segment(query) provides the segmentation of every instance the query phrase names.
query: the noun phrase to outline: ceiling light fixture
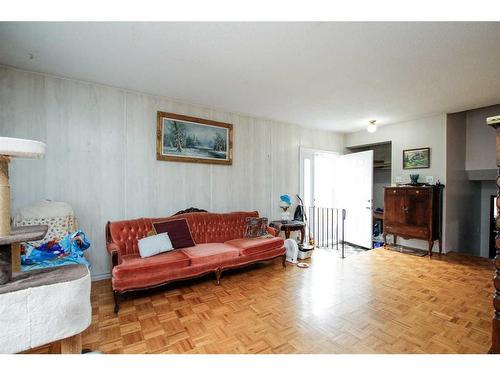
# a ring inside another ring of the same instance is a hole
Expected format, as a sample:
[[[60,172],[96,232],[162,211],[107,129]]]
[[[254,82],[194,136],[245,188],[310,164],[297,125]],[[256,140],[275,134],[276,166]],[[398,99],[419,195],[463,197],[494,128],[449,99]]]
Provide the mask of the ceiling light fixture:
[[[376,132],[377,128],[376,123],[375,125],[376,121],[377,120],[371,120],[370,119],[369,124],[367,128],[367,130],[369,133],[373,133]]]

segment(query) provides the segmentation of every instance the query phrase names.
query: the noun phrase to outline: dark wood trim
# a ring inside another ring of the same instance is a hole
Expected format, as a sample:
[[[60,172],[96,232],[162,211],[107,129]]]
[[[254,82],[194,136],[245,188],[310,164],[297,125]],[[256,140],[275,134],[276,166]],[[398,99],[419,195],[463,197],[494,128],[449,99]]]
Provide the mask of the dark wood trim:
[[[216,280],[216,284],[219,285],[220,285],[220,280],[222,272],[221,268],[217,268],[215,271]]]
[[[270,261],[277,258],[283,258],[283,263],[286,258],[286,252],[285,254],[275,255],[271,257],[255,260],[232,266],[219,267],[215,269],[205,270],[201,272],[191,276],[183,278],[179,278],[151,286],[150,287],[130,289],[121,292],[113,290],[115,306],[114,310],[115,314],[119,312],[119,302],[127,295],[134,292],[151,291],[165,286],[172,283],[180,281],[184,281],[198,278],[206,275],[211,273],[215,273],[216,279],[216,284],[220,286],[220,281],[223,270],[224,271],[235,269],[244,268],[250,265],[258,263]]]
[[[105,236],[106,244],[108,244],[112,242],[110,230],[110,221],[107,221],[106,225],[105,226]]]
[[[490,125],[496,130],[496,148],[497,172],[497,177],[496,181],[497,189],[497,202],[496,200],[497,208],[496,223],[497,233],[495,241],[496,249],[496,255],[494,261],[495,271],[494,282],[495,292],[493,298],[494,315],[492,321],[492,344],[489,352],[495,354],[500,354],[500,234],[497,232],[500,231],[500,156],[500,123]]]
[[[114,313],[117,314],[119,310],[119,303],[122,295],[118,292],[117,291],[113,291],[114,302],[115,304],[114,309]]]
[[[118,252],[116,251],[112,251],[111,254],[111,259],[112,269],[116,266],[117,266],[119,262],[118,261]]]
[[[232,165],[233,151],[233,125],[229,123],[225,123],[216,121],[199,118],[183,115],[158,111],[157,114],[157,129],[156,152],[157,160],[164,161],[173,161],[186,162],[210,164]],[[205,159],[193,157],[188,157],[164,155],[162,152],[162,118],[167,118],[176,120],[192,122],[228,129],[228,143],[227,147],[228,159],[224,160],[210,159]]]
[[[106,246],[109,252],[110,252],[111,260],[111,273],[115,266],[119,264],[119,254],[117,250],[110,250],[110,245],[112,244],[112,240],[110,232],[110,222],[108,221],[105,227],[105,232]]]
[[[193,207],[190,207],[190,208],[176,212],[174,215],[171,216],[175,216],[183,214],[190,213],[209,212],[206,210]]]
[[[495,200],[491,199],[496,197],[496,195],[492,195],[491,194],[490,199],[489,208],[490,206],[489,215],[489,249],[489,258],[493,259],[495,257],[496,253],[495,240],[497,228],[496,227],[496,223],[494,218],[490,215],[495,212],[495,206],[494,201]]]

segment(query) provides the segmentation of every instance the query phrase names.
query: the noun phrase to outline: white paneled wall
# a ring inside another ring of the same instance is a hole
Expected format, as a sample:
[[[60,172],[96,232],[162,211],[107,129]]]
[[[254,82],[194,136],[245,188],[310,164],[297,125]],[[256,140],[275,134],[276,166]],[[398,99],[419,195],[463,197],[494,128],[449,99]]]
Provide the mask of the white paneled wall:
[[[343,150],[342,135],[178,102],[160,97],[92,84],[0,67],[0,136],[20,137],[41,140],[48,144],[47,156],[41,160],[13,160],[11,168],[12,202],[13,210],[45,198],[66,201],[74,207],[82,229],[88,233],[93,244],[89,253],[94,277],[105,277],[109,271],[109,260],[105,249],[104,226],[107,221],[145,216],[165,216],[191,206],[199,207],[218,212],[237,210],[256,210],[273,220],[279,216],[278,200],[281,193],[296,194],[299,188],[299,146],[338,151]],[[234,127],[234,158],[232,166],[212,165],[156,161],[156,112],[159,110],[232,123]]]

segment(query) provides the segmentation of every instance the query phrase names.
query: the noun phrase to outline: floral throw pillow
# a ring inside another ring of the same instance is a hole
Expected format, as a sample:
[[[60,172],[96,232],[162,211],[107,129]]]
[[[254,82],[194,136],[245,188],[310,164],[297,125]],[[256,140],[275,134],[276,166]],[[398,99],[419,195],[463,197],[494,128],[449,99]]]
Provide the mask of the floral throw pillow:
[[[251,238],[266,237],[268,236],[267,229],[268,223],[268,219],[264,217],[260,218],[250,217],[246,218],[245,238]]]

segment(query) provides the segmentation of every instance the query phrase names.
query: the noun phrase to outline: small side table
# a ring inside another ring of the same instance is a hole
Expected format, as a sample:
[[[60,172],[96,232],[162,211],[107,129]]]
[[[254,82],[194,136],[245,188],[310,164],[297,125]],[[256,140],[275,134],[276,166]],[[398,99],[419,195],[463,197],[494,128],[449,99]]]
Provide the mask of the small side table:
[[[285,231],[285,238],[288,239],[292,231],[300,231],[300,243],[303,244],[305,237],[305,223],[300,221],[291,221],[285,222],[279,221],[272,221],[269,226],[277,230],[279,235],[280,231]]]

